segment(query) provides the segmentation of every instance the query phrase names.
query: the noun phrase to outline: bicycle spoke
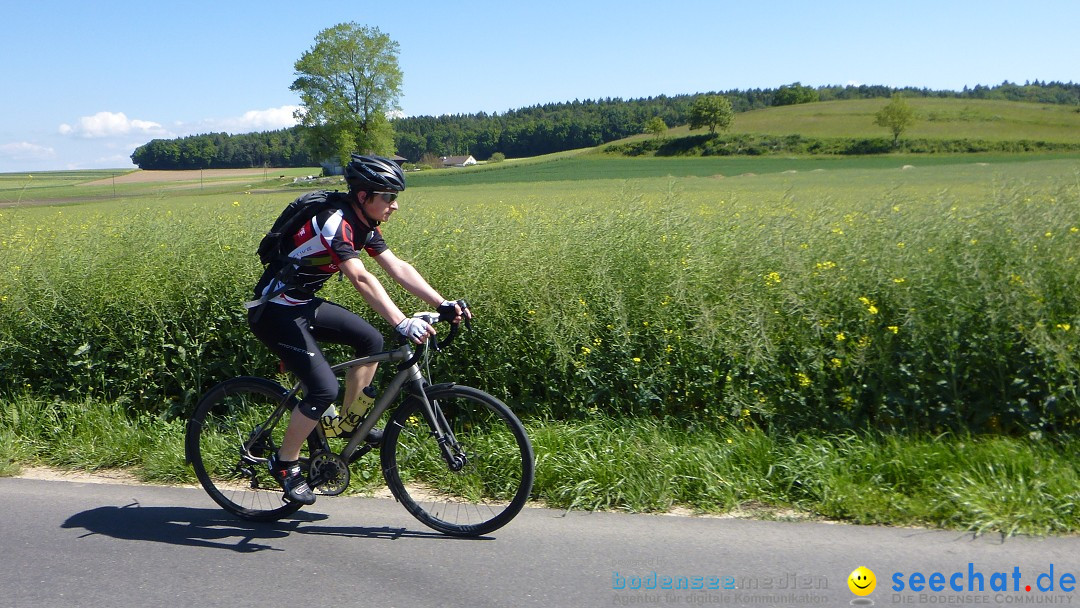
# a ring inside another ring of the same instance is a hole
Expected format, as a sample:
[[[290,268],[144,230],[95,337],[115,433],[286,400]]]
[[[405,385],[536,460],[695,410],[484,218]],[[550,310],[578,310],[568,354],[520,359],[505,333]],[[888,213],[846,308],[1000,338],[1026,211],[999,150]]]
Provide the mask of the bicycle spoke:
[[[519,422],[501,402],[487,394],[465,387],[455,386],[433,393],[456,442],[452,447],[455,454],[465,457],[465,465],[455,472],[447,463],[427,424],[419,413],[419,401],[412,400],[403,405],[388,428],[382,456],[385,477],[393,493],[411,513],[428,526],[446,533],[458,535],[476,535],[488,533],[502,526],[515,516],[527,499],[533,481],[533,459],[531,446]]]
[[[211,390],[198,406],[189,426],[186,447],[197,476],[210,497],[228,511],[246,519],[275,520],[295,512],[301,505],[283,502],[280,488],[270,475],[265,460],[280,443],[283,430],[260,431],[267,416],[274,412],[286,393],[281,386],[267,380],[252,378],[238,378],[225,382]]]

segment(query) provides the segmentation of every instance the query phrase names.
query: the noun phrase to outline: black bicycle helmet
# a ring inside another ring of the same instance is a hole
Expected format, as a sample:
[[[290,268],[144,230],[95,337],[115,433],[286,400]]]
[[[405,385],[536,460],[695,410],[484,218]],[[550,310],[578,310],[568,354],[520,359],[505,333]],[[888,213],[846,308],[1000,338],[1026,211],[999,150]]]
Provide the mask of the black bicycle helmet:
[[[345,179],[351,191],[399,192],[405,190],[405,178],[402,170],[398,164],[389,159],[376,156],[366,156],[353,154],[350,161],[344,168]]]

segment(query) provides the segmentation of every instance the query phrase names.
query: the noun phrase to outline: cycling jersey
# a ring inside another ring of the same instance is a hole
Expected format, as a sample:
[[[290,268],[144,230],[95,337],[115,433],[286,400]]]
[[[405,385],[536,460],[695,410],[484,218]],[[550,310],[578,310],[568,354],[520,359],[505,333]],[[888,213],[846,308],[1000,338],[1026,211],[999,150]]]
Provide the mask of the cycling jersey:
[[[359,250],[363,249],[373,258],[388,249],[378,227],[371,227],[354,212],[350,205],[342,209],[328,209],[314,216],[292,236],[290,242],[293,246],[290,257],[304,260],[287,284],[288,289],[266,302],[286,306],[298,306],[310,302],[316,293],[329,278],[338,272],[342,263],[359,256]],[[277,290],[284,285],[278,277],[282,262],[275,262],[268,265],[253,291],[257,299]]]

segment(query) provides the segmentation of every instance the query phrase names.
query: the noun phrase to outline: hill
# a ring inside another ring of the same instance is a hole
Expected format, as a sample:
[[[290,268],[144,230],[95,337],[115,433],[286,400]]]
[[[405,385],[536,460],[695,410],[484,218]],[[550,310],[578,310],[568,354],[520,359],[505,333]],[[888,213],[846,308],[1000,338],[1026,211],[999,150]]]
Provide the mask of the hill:
[[[947,98],[916,98],[905,101],[915,110],[916,121],[902,136],[899,147],[894,147],[887,130],[874,124],[875,115],[888,101],[880,99],[832,101],[777,107],[736,114],[731,129],[714,135],[704,131],[692,132],[685,126],[670,129],[662,138],[639,135],[607,145],[603,151],[629,156],[727,156],[776,154],[797,155],[860,155],[890,153],[900,151],[915,153],[961,153],[1080,152],[1080,112],[1075,107],[1022,102]]]
[[[935,139],[979,139],[992,141],[1015,140],[1032,140],[1059,143],[1080,143],[1080,110],[1072,106],[1006,101],[944,98],[913,98],[905,100],[915,110],[917,119],[904,137]],[[889,101],[885,99],[866,99],[823,102],[767,108],[736,114],[731,133],[782,135],[798,134],[806,137],[881,137],[887,130],[874,125],[874,114]],[[672,130],[672,134],[690,134],[687,126]]]

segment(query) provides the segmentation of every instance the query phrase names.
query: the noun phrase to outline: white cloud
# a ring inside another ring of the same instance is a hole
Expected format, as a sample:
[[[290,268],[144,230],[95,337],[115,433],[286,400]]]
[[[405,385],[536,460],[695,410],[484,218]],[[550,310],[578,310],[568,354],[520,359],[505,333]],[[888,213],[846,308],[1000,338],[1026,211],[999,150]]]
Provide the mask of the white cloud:
[[[158,123],[139,119],[130,119],[122,112],[113,112],[103,111],[91,116],[80,117],[76,125],[62,124],[58,127],[61,135],[71,135],[86,138],[100,138],[141,134],[149,136],[170,136],[171,134]]]
[[[0,144],[0,157],[13,161],[41,161],[55,158],[56,154],[53,148],[25,142],[14,142],[16,143]]]
[[[183,130],[189,134],[202,133],[210,131],[222,131],[234,134],[277,130],[289,128],[295,126],[297,122],[293,115],[294,111],[301,110],[301,106],[291,105],[286,105],[281,107],[258,110],[252,110],[245,112],[242,116],[222,119],[209,119],[196,125],[183,125]]]

